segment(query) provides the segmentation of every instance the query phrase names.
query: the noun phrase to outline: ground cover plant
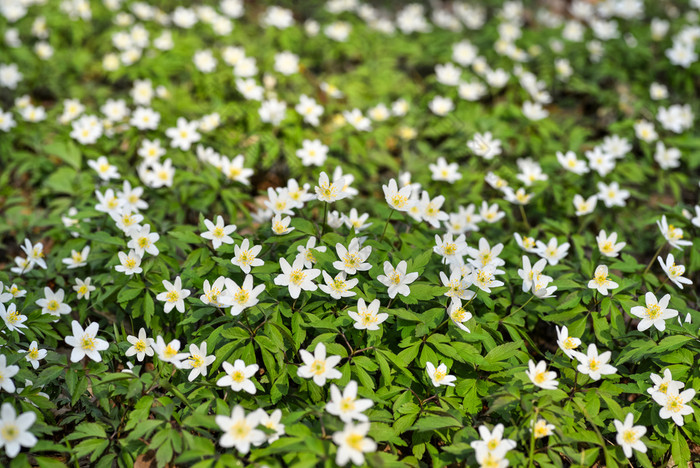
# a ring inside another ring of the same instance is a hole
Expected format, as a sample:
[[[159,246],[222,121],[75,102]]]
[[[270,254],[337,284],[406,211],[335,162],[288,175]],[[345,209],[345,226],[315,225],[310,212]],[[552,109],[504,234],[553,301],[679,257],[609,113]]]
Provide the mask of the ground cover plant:
[[[0,4],[0,399],[0,465],[5,466],[372,466],[683,467],[700,465],[698,273],[700,269],[700,140],[695,123],[699,77],[700,2],[623,0],[406,4],[336,0],[325,2],[143,2],[123,0],[3,0]]]

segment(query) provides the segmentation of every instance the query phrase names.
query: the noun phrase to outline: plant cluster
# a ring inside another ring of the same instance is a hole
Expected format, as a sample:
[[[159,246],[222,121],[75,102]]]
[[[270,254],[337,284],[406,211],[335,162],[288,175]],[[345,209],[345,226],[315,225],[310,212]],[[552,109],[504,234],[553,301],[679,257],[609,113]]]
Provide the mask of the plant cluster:
[[[453,2],[433,5],[404,4],[385,10],[357,0],[332,0],[286,7],[230,0],[175,6],[165,1],[99,0],[0,0],[0,319],[0,463],[8,467],[113,466],[467,466],[493,467],[692,466],[700,462],[699,352],[700,136],[695,129],[699,72],[700,1]]]

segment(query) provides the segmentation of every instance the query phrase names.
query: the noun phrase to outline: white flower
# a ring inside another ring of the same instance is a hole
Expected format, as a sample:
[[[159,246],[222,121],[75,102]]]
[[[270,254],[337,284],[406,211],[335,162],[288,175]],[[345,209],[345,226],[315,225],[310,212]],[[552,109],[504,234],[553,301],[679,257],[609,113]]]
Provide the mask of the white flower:
[[[570,337],[568,333],[568,328],[563,325],[561,329],[556,325],[557,337],[557,343],[566,356],[570,358],[575,358],[575,350],[580,346],[581,342],[580,338]]]
[[[229,234],[233,233],[237,229],[237,225],[225,225],[223,217],[219,215],[216,220],[216,224],[207,219],[204,219],[204,223],[207,231],[200,234],[201,237],[212,241],[212,245],[214,249],[218,249],[223,244],[233,244],[233,240]]]
[[[417,272],[407,273],[407,261],[400,261],[394,269],[389,261],[385,261],[383,267],[385,275],[381,275],[377,276],[377,280],[388,288],[388,294],[390,298],[395,298],[398,293],[407,297],[410,293],[410,289],[408,285],[412,283],[417,279],[419,275]]]
[[[342,377],[342,373],[334,368],[340,362],[341,357],[336,355],[326,357],[326,346],[322,343],[318,343],[313,354],[306,350],[300,350],[299,353],[304,364],[300,366],[297,372],[297,376],[307,379],[313,379],[314,383],[319,386],[325,385],[327,379],[338,379]]]
[[[324,172],[320,172],[318,185],[314,189],[318,200],[330,203],[340,200],[349,196],[349,194],[345,189],[346,183],[345,178],[342,177],[332,183],[331,184],[328,175]]]
[[[179,353],[180,347],[181,345],[179,340],[175,339],[166,344],[162,336],[158,335],[152,345],[153,349],[161,361],[172,363],[176,367],[180,367],[182,360],[188,357],[188,353]]]
[[[320,246],[316,247],[316,237],[311,236],[307,241],[306,246],[298,246],[297,249],[298,253],[295,260],[300,258],[303,260],[303,264],[305,268],[311,268],[316,263],[316,259],[313,253],[313,249],[319,252],[326,252],[327,249],[326,246]]]
[[[240,246],[236,245],[234,247],[234,256],[231,260],[231,263],[240,267],[243,272],[247,274],[251,272],[251,267],[262,266],[265,262],[261,259],[257,258],[257,256],[263,247],[259,245],[254,245],[251,247],[248,239],[244,239]]]
[[[12,379],[19,371],[19,366],[13,365],[7,365],[6,359],[6,355],[0,355],[0,388],[4,390],[9,393],[15,393],[15,385]]]
[[[387,185],[383,185],[382,187],[387,204],[393,209],[400,211],[406,211],[410,208],[411,202],[410,200],[412,191],[412,187],[409,185],[403,187],[399,190],[395,179],[390,179]]]
[[[338,451],[336,457],[336,463],[341,466],[345,465],[350,461],[356,465],[363,465],[365,461],[364,457],[364,453],[373,452],[377,450],[377,445],[372,439],[365,437],[368,433],[370,429],[370,422],[364,422],[356,425],[352,423],[347,423],[342,431],[333,433],[333,441],[338,447]]]
[[[371,331],[379,330],[379,325],[385,321],[390,316],[386,313],[378,313],[380,305],[380,301],[377,299],[373,300],[368,306],[362,298],[360,298],[357,303],[357,311],[348,310],[348,314],[355,322],[353,327],[360,330],[364,329]]]
[[[38,299],[35,304],[42,308],[42,314],[49,314],[57,317],[71,313],[71,307],[63,302],[65,294],[63,289],[59,289],[55,294],[50,288],[46,287],[44,289],[44,298]]]
[[[192,144],[200,140],[201,136],[197,131],[198,129],[198,122],[195,121],[189,122],[183,117],[179,117],[176,124],[176,127],[166,129],[165,133],[171,140],[171,147],[175,148],[179,148],[184,151],[189,151]]]
[[[630,192],[619,188],[619,184],[616,182],[612,182],[608,185],[602,182],[598,182],[597,186],[599,190],[598,198],[604,202],[607,208],[608,207],[618,206],[625,207],[627,198],[630,196]]]
[[[525,373],[533,384],[541,388],[548,390],[555,390],[558,386],[558,381],[555,380],[557,376],[556,372],[551,371],[547,371],[547,365],[545,361],[540,361],[535,365],[534,361],[529,360],[528,364],[529,370]]]
[[[475,267],[480,268],[489,266],[496,267],[502,266],[506,263],[498,257],[504,248],[502,243],[497,244],[492,248],[491,248],[487,239],[482,237],[479,241],[478,245],[478,249],[470,247],[466,247],[467,254],[471,257],[470,262]]]
[[[368,421],[368,417],[362,413],[373,405],[373,401],[369,399],[358,399],[357,393],[358,385],[356,381],[352,380],[347,385],[341,394],[339,388],[333,384],[330,388],[330,394],[331,400],[326,405],[325,409],[331,414],[337,416],[345,423],[349,423],[355,420],[364,422]]]
[[[518,246],[523,250],[529,253],[537,253],[536,239],[526,236],[522,236],[517,232],[513,234],[513,236]]]
[[[224,280],[226,287],[226,294],[220,299],[223,304],[231,307],[231,314],[235,316],[239,315],[242,311],[257,304],[259,301],[257,298],[260,293],[266,289],[264,283],[253,288],[253,276],[247,274],[240,288],[233,280],[227,278]]]
[[[369,118],[365,117],[359,109],[355,108],[350,111],[345,110],[342,113],[343,118],[358,131],[370,131],[372,127],[371,126],[371,122]]]
[[[468,148],[478,156],[482,157],[487,160],[491,160],[502,152],[501,147],[501,141],[498,139],[494,139],[490,131],[483,133],[475,133],[472,140],[468,141],[467,144]]]
[[[657,392],[660,392],[666,394],[671,387],[676,388],[678,391],[686,385],[682,382],[673,380],[671,371],[667,368],[668,369],[664,369],[663,378],[657,374],[651,373],[650,376],[651,379],[654,384],[654,386],[647,389],[647,392],[651,395]]]
[[[546,422],[546,420],[542,419],[538,419],[537,422],[531,420],[531,430],[534,434],[535,439],[546,437],[552,434],[555,428],[555,426]]]
[[[192,369],[188,377],[188,381],[192,382],[198,375],[207,376],[207,367],[215,361],[215,355],[207,355],[207,342],[203,342],[199,347],[195,344],[190,344],[190,353],[187,359],[183,361],[180,367],[183,369]]]
[[[317,290],[317,285],[311,281],[320,275],[321,271],[317,269],[304,269],[304,259],[297,257],[291,266],[285,258],[280,258],[280,266],[283,272],[274,278],[274,283],[279,286],[287,286],[289,290],[290,296],[294,299],[298,298],[302,290],[313,291]]]
[[[530,101],[524,101],[522,108],[523,115],[528,119],[532,121],[537,121],[545,118],[550,114],[547,110],[543,108],[541,103],[538,102],[534,103]]]
[[[282,235],[287,234],[295,229],[294,227],[289,227],[292,217],[288,216],[282,219],[281,214],[275,214],[271,221],[272,231],[277,235]]]
[[[444,116],[454,110],[454,105],[453,101],[449,97],[435,96],[428,105],[429,109],[435,114],[439,116]]]
[[[203,295],[200,296],[200,300],[204,303],[219,308],[224,307],[227,293],[225,290],[225,277],[219,276],[211,285],[208,279],[203,282]]]
[[[577,159],[576,154],[572,151],[568,151],[564,154],[558,151],[557,150],[556,155],[557,159],[563,168],[578,175],[582,175],[590,171],[585,162],[585,161]]]
[[[548,283],[552,281],[551,277],[542,274],[543,271],[548,261],[544,258],[539,260],[532,266],[528,256],[523,256],[522,259],[523,265],[523,269],[518,269],[517,273],[523,281],[522,287],[523,292],[527,292],[533,287],[535,283],[542,282]]]
[[[226,375],[217,381],[215,385],[225,387],[230,386],[233,391],[238,392],[242,390],[250,394],[256,394],[256,389],[255,384],[249,379],[258,372],[259,368],[257,364],[246,365],[244,361],[240,359],[237,359],[232,366],[229,362],[223,362],[223,367]]]
[[[71,324],[73,336],[66,336],[65,341],[68,345],[73,347],[70,358],[71,362],[78,362],[86,356],[99,363],[102,359],[100,352],[108,349],[110,344],[106,341],[96,337],[99,330],[99,325],[95,322],[91,323],[87,328],[83,329],[77,321],[73,320]]]
[[[595,344],[589,344],[588,349],[586,354],[576,351],[573,352],[574,357],[581,363],[577,366],[578,371],[589,376],[592,380],[596,381],[600,379],[602,375],[608,375],[617,373],[617,369],[609,364],[608,363],[611,357],[611,352],[607,351],[599,354]]]
[[[695,396],[696,392],[694,389],[688,389],[679,393],[679,388],[675,386],[669,386],[666,393],[656,392],[652,394],[652,398],[662,407],[659,412],[659,416],[663,419],[667,419],[671,418],[679,426],[684,426],[684,416],[694,413],[693,408],[687,404]]]
[[[483,291],[490,294],[492,288],[503,286],[503,282],[495,279],[495,274],[502,274],[503,270],[498,270],[494,265],[487,265],[482,268],[476,267],[473,270],[471,274],[471,283]]]
[[[668,169],[679,167],[680,163],[681,153],[679,149],[671,147],[666,148],[662,141],[658,141],[656,144],[656,150],[654,156],[655,160],[663,170]]]
[[[127,255],[123,252],[118,252],[118,257],[121,263],[121,264],[114,267],[116,271],[122,272],[127,275],[131,276],[131,275],[140,273],[144,270],[140,266],[142,258],[131,249]]]
[[[26,353],[25,359],[32,365],[33,369],[38,369],[39,365],[40,365],[39,360],[46,358],[47,353],[47,349],[39,349],[36,341],[32,341],[26,351],[20,351]]]
[[[343,271],[339,272],[333,279],[328,273],[323,270],[322,274],[326,284],[319,285],[319,288],[324,292],[328,294],[335,299],[338,300],[344,297],[349,297],[357,295],[351,289],[356,286],[359,281],[357,278],[346,280],[347,274]]]
[[[594,195],[588,198],[589,199],[585,199],[580,195],[575,193],[573,200],[574,207],[576,208],[575,216],[580,216],[594,212],[598,199],[598,195]]]
[[[282,416],[282,411],[278,409],[274,410],[270,416],[261,409],[258,410],[260,417],[259,424],[275,432],[267,435],[267,442],[272,443],[280,438],[280,436],[285,434],[285,425],[280,423]]]
[[[166,290],[166,291],[159,293],[156,297],[157,300],[164,302],[164,312],[168,313],[175,307],[180,313],[184,313],[185,307],[184,299],[190,296],[190,291],[182,288],[182,284],[180,276],[176,276],[174,283],[172,283],[167,280],[162,280],[162,283]]]
[[[260,422],[260,414],[256,411],[252,412],[246,416],[244,409],[237,404],[233,409],[230,417],[221,415],[215,416],[215,422],[224,433],[219,442],[219,445],[224,448],[235,447],[240,453],[245,454],[249,452],[251,445],[261,445],[267,438],[263,431],[256,429]]]
[[[447,164],[445,158],[439,157],[436,164],[429,164],[429,168],[432,173],[432,179],[435,181],[444,181],[449,183],[453,183],[462,178],[462,174],[459,171],[459,167],[457,163]]]
[[[672,282],[681,289],[683,289],[683,284],[693,284],[691,280],[683,276],[685,272],[685,265],[676,265],[673,254],[668,254],[665,263],[660,256],[657,258],[662,268]]]
[[[326,161],[329,148],[318,139],[310,140],[306,139],[302,141],[302,148],[296,151],[296,155],[300,158],[303,165],[306,166],[322,166]]]
[[[258,111],[261,121],[266,123],[270,123],[274,126],[278,126],[284,119],[286,115],[286,103],[283,101],[278,101],[277,98],[263,101]]]
[[[3,403],[0,409],[0,447],[5,447],[5,453],[9,458],[13,458],[18,454],[22,447],[32,447],[39,441],[29,430],[36,420],[36,414],[31,411],[23,413],[18,416],[13,406],[9,403]]]
[[[601,230],[596,237],[597,244],[599,249],[602,254],[608,257],[617,257],[622,249],[627,244],[624,242],[616,243],[617,239],[617,233],[613,232],[608,236],[604,230]]]
[[[499,206],[495,203],[489,206],[487,202],[483,200],[480,210],[480,215],[483,220],[490,224],[495,223],[501,219],[505,216],[505,212],[499,210]]]
[[[20,328],[28,328],[23,322],[27,320],[26,316],[21,314],[16,308],[16,304],[12,303],[6,308],[4,304],[0,303],[0,317],[4,322],[8,330],[12,331],[16,330],[18,333],[23,334]]]
[[[661,298],[661,300],[657,302],[656,296],[651,292],[647,292],[645,296],[646,307],[640,306],[635,306],[630,309],[631,314],[642,319],[638,325],[638,330],[642,331],[646,330],[652,326],[656,327],[660,331],[665,331],[665,320],[671,318],[678,316],[678,311],[674,309],[667,309],[671,296],[667,294]]]
[[[132,239],[127,243],[127,247],[133,250],[136,255],[143,256],[146,252],[156,257],[159,253],[159,249],[155,244],[160,238],[159,234],[150,232],[150,224],[144,224],[143,226],[134,228],[133,227],[129,234]]]
[[[426,371],[432,382],[435,387],[439,387],[440,385],[451,386],[455,386],[454,382],[456,379],[456,377],[448,374],[447,366],[443,363],[439,364],[437,369],[434,364],[430,362],[426,362]]]
[[[449,219],[449,215],[440,209],[445,201],[445,197],[441,195],[435,197],[431,200],[427,191],[423,191],[420,200],[417,204],[422,220],[427,221],[433,228],[439,228],[441,222]]]
[[[461,299],[453,297],[451,302],[447,309],[447,313],[449,317],[456,326],[462,330],[469,333],[471,331],[463,324],[472,318],[472,314],[464,309],[462,306]]]
[[[87,265],[87,258],[90,251],[90,247],[86,246],[79,252],[75,250],[72,250],[71,257],[62,259],[62,263],[66,264],[68,269],[73,269]]]
[[[625,418],[624,423],[616,419],[613,422],[617,431],[616,441],[623,449],[624,453],[627,458],[631,458],[633,453],[633,449],[645,454],[647,450],[646,445],[641,441],[641,437],[645,435],[647,430],[645,426],[634,426],[634,418],[633,413],[629,412]]]
[[[636,136],[641,140],[649,143],[654,141],[658,139],[658,135],[654,128],[654,126],[652,123],[645,120],[639,120],[634,123],[634,128]]]
[[[146,330],[142,328],[138,331],[138,336],[133,336],[131,335],[127,336],[127,340],[132,346],[128,348],[125,354],[126,358],[135,355],[137,359],[140,363],[146,356],[154,356],[154,351],[152,347],[153,341],[152,339],[147,337]]]
[[[316,101],[306,95],[301,95],[299,98],[299,104],[294,108],[303,118],[306,123],[316,126],[320,124],[319,117],[323,114],[324,110],[322,106],[318,105]],[[322,164],[322,162],[316,165]]]
[[[508,439],[503,439],[504,428],[503,424],[497,424],[490,432],[485,425],[481,425],[478,429],[481,439],[473,441],[469,444],[476,450],[485,450],[489,452],[504,453],[509,451],[515,448],[517,444],[514,440]]]
[[[547,245],[540,241],[536,241],[537,250],[537,254],[541,257],[546,259],[550,265],[557,265],[559,261],[566,257],[570,244],[567,242],[560,245],[559,246],[556,237],[552,237]]]
[[[333,267],[348,274],[353,275],[360,271],[368,271],[372,266],[366,262],[370,255],[373,247],[368,246],[363,248],[362,249],[358,238],[353,238],[347,248],[338,242],[336,245],[336,252],[340,260],[333,262]]]
[[[618,287],[618,283],[613,281],[608,278],[608,267],[605,265],[598,265],[595,271],[593,279],[590,280],[588,284],[588,288],[595,289],[602,295],[608,295],[608,289],[614,289]]]
[[[105,156],[100,156],[96,161],[92,160],[88,160],[87,164],[97,172],[99,177],[104,181],[107,181],[111,179],[118,179],[120,176],[116,167],[110,164]]]
[[[445,292],[445,296],[452,298],[456,298],[464,300],[471,300],[476,294],[475,292],[468,289],[471,285],[472,278],[472,274],[464,275],[463,276],[460,268],[456,268],[452,270],[449,278],[444,272],[440,272],[440,278],[443,286],[450,288]]]
[[[693,245],[691,241],[683,240],[683,230],[671,224],[669,225],[666,219],[666,215],[663,215],[661,221],[657,220],[657,224],[662,234],[672,247],[683,250],[681,249],[685,246]]]

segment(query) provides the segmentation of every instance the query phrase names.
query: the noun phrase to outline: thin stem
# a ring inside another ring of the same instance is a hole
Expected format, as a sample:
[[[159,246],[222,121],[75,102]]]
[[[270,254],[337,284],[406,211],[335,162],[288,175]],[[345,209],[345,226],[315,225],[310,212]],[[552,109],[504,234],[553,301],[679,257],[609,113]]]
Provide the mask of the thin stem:
[[[323,218],[321,226],[321,233],[319,237],[319,242],[321,238],[325,232],[325,228],[327,216],[328,206],[329,202],[324,202],[324,207]]]
[[[388,217],[386,222],[381,236],[379,241],[381,242],[383,239],[385,235],[387,229],[390,222],[391,217],[393,214],[395,210],[393,209],[392,209]]]
[[[528,300],[521,306],[518,309],[513,312],[512,312],[505,317],[506,318],[511,316],[523,309],[534,297],[535,297],[533,293]]]
[[[650,269],[657,257],[660,253],[665,245],[665,243],[658,248],[656,252],[652,257],[652,258],[647,266],[644,271],[642,276],[644,277],[646,274]]]
[[[522,218],[523,221],[527,230],[531,229],[530,228],[530,225],[527,218],[524,208],[525,207],[521,204],[519,204],[519,207]]]
[[[531,434],[529,449],[528,468],[534,468],[534,463],[535,441],[535,426],[537,418],[537,413],[535,413],[535,417],[532,421]]]
[[[667,281],[668,280],[668,276],[665,276],[663,280],[656,290],[654,292],[655,296],[658,292],[663,286]]]

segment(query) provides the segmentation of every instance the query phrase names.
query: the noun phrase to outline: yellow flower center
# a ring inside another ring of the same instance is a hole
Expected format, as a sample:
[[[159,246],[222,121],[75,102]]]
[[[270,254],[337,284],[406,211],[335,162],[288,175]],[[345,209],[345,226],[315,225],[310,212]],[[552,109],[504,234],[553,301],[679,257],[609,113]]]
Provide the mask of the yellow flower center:
[[[244,439],[248,436],[252,429],[252,428],[245,420],[236,422],[231,428],[230,432],[232,436],[236,439]]]
[[[346,444],[351,448],[356,451],[361,452],[362,448],[363,435],[354,433],[346,436]]]
[[[538,384],[541,384],[546,381],[546,377],[544,372],[539,372],[535,374],[534,378],[534,382]]]
[[[92,336],[88,335],[84,335],[81,340],[81,346],[83,350],[90,351],[94,350],[96,344],[95,340]]]
[[[20,321],[20,314],[18,311],[14,311],[14,312],[9,313],[7,317],[7,321],[11,324],[14,324]]]
[[[311,372],[316,375],[322,375],[324,374],[326,369],[326,365],[325,361],[317,360],[316,360],[312,363],[311,368]]]
[[[9,423],[5,423],[0,429],[0,433],[2,437],[5,442],[9,442],[13,441],[18,438],[20,434],[20,430],[15,424]]]
[[[84,284],[79,287],[78,292],[80,295],[84,295],[88,292],[88,288],[87,285]]]
[[[600,368],[600,362],[597,360],[592,358],[592,359],[589,360],[589,369],[592,371],[598,371]]]
[[[60,306],[60,304],[55,300],[50,300],[46,306],[49,311],[54,312],[58,310]]]
[[[653,320],[658,318],[661,314],[661,309],[659,305],[657,304],[652,305],[646,308],[646,313],[648,317],[649,318]]]
[[[37,348],[30,348],[28,352],[28,356],[31,360],[35,360],[38,359],[39,355],[38,350]]]
[[[355,400],[352,398],[347,397],[342,399],[339,406],[340,406],[341,412],[345,413],[348,412],[354,411],[355,407]]]
[[[682,398],[679,396],[669,396],[668,399],[666,406],[666,409],[675,413],[680,412],[684,406]]]
[[[146,347],[146,343],[142,340],[138,340],[134,345],[135,350],[140,353],[145,351]]]
[[[564,339],[564,347],[567,349],[574,349],[578,347],[578,346],[575,342],[571,337],[567,337],[565,341]]]
[[[491,451],[495,450],[499,445],[499,442],[496,438],[489,440],[487,444],[487,448]]]
[[[134,258],[128,257],[125,262],[124,265],[125,267],[129,269],[134,269],[136,266],[136,262]]]
[[[200,367],[204,365],[204,360],[201,356],[197,355],[192,355],[189,359],[191,367],[196,368]]]
[[[299,286],[303,281],[306,275],[302,270],[295,270],[291,273],[290,277],[290,281],[294,284]]]
[[[241,383],[245,380],[245,376],[243,372],[239,370],[235,370],[231,375],[232,380],[237,383]]]
[[[178,291],[174,290],[170,290],[172,291],[169,291],[166,297],[168,302],[177,302],[179,299],[179,295]]]
[[[450,255],[454,255],[456,252],[457,248],[456,244],[452,243],[447,243],[449,244],[444,244],[443,248],[445,255],[450,256]]]
[[[623,432],[623,438],[624,442],[628,444],[632,444],[636,442],[637,440],[637,436],[636,432],[632,429],[628,429]]]
[[[217,238],[220,238],[224,236],[224,232],[223,228],[219,227],[214,227],[216,228],[212,231],[212,235]]]
[[[248,302],[250,296],[248,291],[241,289],[234,296],[234,298],[239,305],[242,305]]]

